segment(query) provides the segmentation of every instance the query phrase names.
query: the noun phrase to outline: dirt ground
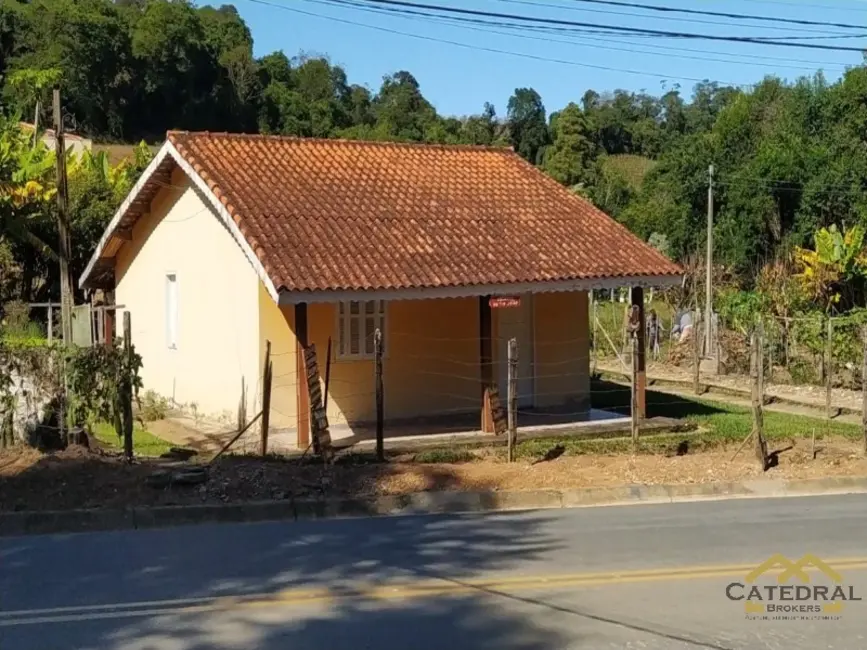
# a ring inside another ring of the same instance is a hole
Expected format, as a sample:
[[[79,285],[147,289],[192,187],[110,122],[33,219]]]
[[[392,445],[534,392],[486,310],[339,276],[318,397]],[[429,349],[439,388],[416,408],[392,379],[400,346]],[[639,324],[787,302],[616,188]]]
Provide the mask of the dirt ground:
[[[232,502],[319,496],[367,496],[437,490],[516,490],[645,484],[692,484],[757,478],[763,474],[747,449],[731,462],[732,448],[675,456],[651,455],[567,455],[545,462],[524,460],[508,465],[495,451],[481,451],[472,462],[453,464],[425,464],[412,462],[412,456],[398,457],[385,464],[343,460],[332,466],[277,459],[228,456],[212,465],[206,484],[180,487],[151,487],[146,477],[166,467],[155,461],[127,466],[115,455],[76,447],[49,455],[23,448],[0,452],[0,511],[53,510],[73,508]],[[850,475],[867,476],[867,462],[856,443],[842,439],[826,439],[817,443],[817,459],[811,460],[810,441],[798,441],[778,455],[779,463],[763,475],[768,478],[807,478]]]

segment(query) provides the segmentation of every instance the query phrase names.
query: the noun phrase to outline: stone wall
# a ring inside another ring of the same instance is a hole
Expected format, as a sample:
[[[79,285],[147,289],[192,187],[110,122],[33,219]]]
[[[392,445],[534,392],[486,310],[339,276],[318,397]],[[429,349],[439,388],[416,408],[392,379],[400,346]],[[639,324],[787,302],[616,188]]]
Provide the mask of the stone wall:
[[[61,394],[60,371],[61,359],[48,348],[36,348],[17,350],[4,350],[0,362],[0,407],[5,419],[12,410],[12,432],[16,441],[40,447],[54,446],[59,440],[57,429],[57,408]]]

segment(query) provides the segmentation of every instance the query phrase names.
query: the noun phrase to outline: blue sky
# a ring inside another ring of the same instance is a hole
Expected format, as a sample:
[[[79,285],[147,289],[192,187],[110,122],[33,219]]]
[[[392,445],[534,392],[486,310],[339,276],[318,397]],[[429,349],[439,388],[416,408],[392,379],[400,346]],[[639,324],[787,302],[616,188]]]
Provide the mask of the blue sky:
[[[837,79],[847,66],[860,64],[862,57],[858,52],[839,52],[735,43],[618,36],[550,34],[527,30],[516,33],[495,33],[414,17],[410,19],[328,4],[320,0],[266,0],[270,5],[248,0],[232,0],[253,32],[257,57],[278,49],[292,57],[302,52],[325,55],[345,68],[350,81],[378,89],[383,75],[405,69],[418,79],[423,92],[442,114],[461,115],[479,112],[486,101],[492,102],[502,116],[509,97],[516,87],[533,87],[540,93],[549,112],[580,99],[586,90],[645,90],[655,95],[677,83],[687,93],[699,79],[710,79],[725,83],[752,84],[771,73],[791,80],[822,68],[829,79]],[[747,23],[714,17],[653,13],[630,8],[580,3],[573,0],[426,0],[432,4],[622,26],[724,35],[779,37],[810,36],[812,43],[867,47],[867,38],[825,39],[835,33],[858,33],[829,27]],[[867,0],[635,0],[647,4],[865,25],[867,34]],[[402,35],[403,33],[470,45],[466,47]],[[521,54],[516,56],[490,50]]]

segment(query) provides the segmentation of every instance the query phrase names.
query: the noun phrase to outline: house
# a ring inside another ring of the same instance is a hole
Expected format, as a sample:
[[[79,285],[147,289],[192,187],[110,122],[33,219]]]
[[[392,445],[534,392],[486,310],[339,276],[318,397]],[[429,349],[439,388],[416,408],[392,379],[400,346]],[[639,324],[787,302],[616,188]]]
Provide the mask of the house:
[[[64,134],[64,143],[67,151],[71,151],[76,155],[80,155],[85,152],[92,149],[92,140],[66,131]],[[55,130],[50,129],[44,129],[41,133],[41,140],[50,151],[54,151],[56,144]],[[34,130],[34,124],[20,121],[19,125],[22,130],[32,134]]]
[[[266,342],[270,342],[274,370],[270,424],[307,446],[310,422],[302,349],[314,343],[322,375],[331,349],[327,412],[332,429],[362,427],[375,419],[373,332],[381,328],[383,339],[384,417],[389,422],[480,411],[485,387],[505,384],[507,341],[517,339],[520,409],[563,409],[577,413],[590,410],[588,290],[631,285],[639,297],[643,287],[680,284],[680,268],[580,197],[569,192],[508,149],[203,133],[173,132],[111,220],[79,283],[84,288],[114,291],[115,302],[130,311],[132,340],[143,359],[143,385],[181,403],[195,403],[200,413],[236,412],[243,379],[248,413],[258,412]]]

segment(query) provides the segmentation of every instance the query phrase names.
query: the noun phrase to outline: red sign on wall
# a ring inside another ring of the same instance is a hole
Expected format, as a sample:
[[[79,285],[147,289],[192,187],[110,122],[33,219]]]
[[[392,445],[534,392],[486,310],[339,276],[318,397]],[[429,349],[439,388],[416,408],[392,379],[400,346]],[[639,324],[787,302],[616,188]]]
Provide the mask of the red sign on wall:
[[[491,308],[512,308],[519,307],[521,303],[520,297],[512,296],[502,296],[498,297],[491,297],[489,300],[489,304]]]

